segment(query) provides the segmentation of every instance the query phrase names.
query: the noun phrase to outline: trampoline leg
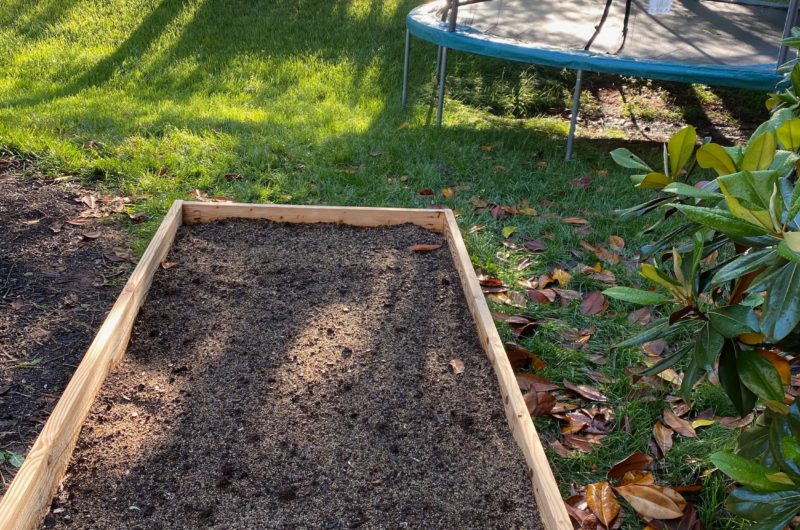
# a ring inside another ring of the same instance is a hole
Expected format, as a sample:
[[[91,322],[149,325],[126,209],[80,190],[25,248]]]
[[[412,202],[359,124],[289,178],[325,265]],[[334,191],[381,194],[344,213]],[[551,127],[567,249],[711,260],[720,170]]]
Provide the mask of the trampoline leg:
[[[580,99],[582,79],[582,71],[578,69],[572,104],[572,111],[570,121],[569,134],[568,134],[565,161],[571,161],[573,157],[573,147],[577,123],[577,119],[580,105]]]
[[[439,86],[438,103],[436,125],[441,126],[443,114],[444,95],[446,71],[447,55],[447,48],[442,46],[441,58],[441,62],[439,74]]]
[[[437,82],[439,78],[439,73],[441,61],[442,51],[442,46],[437,46],[437,50],[436,61],[434,71],[434,78]]]
[[[403,111],[406,109],[409,68],[410,54],[410,33],[407,29],[405,40],[405,47],[403,69],[402,92],[401,103]]]

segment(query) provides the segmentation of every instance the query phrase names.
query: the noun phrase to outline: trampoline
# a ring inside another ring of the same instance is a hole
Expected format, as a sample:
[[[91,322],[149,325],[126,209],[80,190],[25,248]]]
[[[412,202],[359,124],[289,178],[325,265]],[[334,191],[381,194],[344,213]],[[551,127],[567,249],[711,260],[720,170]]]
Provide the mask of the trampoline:
[[[587,71],[641,77],[660,80],[764,90],[773,89],[782,78],[777,68],[787,60],[788,50],[781,45],[782,38],[788,35],[797,15],[798,0],[783,3],[755,0],[449,0],[421,5],[408,13],[404,65],[402,105],[406,105],[411,36],[438,44],[436,74],[439,82],[437,124],[441,125],[448,48],[456,50],[515,61],[576,70],[577,75],[567,147],[567,159],[571,158],[578,111],[582,72]]]

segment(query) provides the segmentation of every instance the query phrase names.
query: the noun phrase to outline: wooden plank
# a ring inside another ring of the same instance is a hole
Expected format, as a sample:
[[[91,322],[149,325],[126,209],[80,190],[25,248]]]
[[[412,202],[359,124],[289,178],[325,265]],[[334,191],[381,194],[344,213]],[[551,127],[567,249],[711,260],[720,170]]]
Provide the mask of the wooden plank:
[[[298,223],[334,223],[368,227],[393,225],[411,223],[440,233],[444,232],[444,210],[424,209],[317,206],[197,202],[185,202],[183,222],[188,225],[200,223],[206,223],[228,218],[253,219],[264,219],[281,222]]]
[[[146,296],[154,273],[170,248],[182,219],[182,201],[175,201],[94,339],[5,495],[0,502],[0,530],[26,530],[37,528],[46,514],[53,496],[62,478],[83,423],[103,382],[111,369],[121,358],[125,351],[139,309]]]
[[[541,515],[544,526],[547,530],[569,530],[573,528],[546,455],[525,403],[492,316],[484,297],[452,210],[447,210],[445,216],[445,233],[449,247],[459,274],[468,305],[474,319],[482,346],[494,369],[497,378],[509,425],[515,440],[525,456],[538,509]]]

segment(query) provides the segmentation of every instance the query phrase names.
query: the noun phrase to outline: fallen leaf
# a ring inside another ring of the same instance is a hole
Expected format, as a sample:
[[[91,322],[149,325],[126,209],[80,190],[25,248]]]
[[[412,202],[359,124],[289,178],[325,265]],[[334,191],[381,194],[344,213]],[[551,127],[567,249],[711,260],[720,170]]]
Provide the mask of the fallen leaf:
[[[669,452],[673,445],[673,430],[666,426],[661,421],[657,421],[653,430],[655,440],[662,454],[665,455]]]
[[[172,268],[175,267],[176,263],[171,262],[167,261],[162,261],[160,265],[162,269],[167,270]]]
[[[472,234],[476,233],[485,229],[485,225],[473,225],[473,226],[469,228],[468,233]]]
[[[620,252],[625,247],[625,243],[624,239],[619,236],[611,235],[608,239],[610,247],[614,250]]]
[[[83,227],[93,224],[93,219],[89,218],[79,217],[77,218],[69,219],[64,222],[72,226]]]
[[[452,188],[446,187],[441,190],[442,195],[447,198],[451,198],[454,196],[454,192]]]
[[[546,251],[547,247],[542,241],[538,240],[527,240],[523,242],[523,247],[527,250],[531,252],[541,252]]]
[[[556,402],[555,397],[550,394],[542,392],[539,393],[532,391],[527,393],[523,396],[529,412],[532,416],[536,417],[545,416],[551,412]]]
[[[568,449],[558,440],[552,440],[549,444],[552,449],[560,456],[565,457],[570,457],[575,455],[575,452]]]
[[[594,401],[603,402],[608,401],[608,398],[602,393],[589,385],[582,384],[580,385],[575,384],[564,378],[563,383],[565,388],[573,392],[590,401]]]
[[[436,250],[443,246],[440,244],[417,244],[409,247],[408,246],[408,250],[415,252],[428,252]]]
[[[587,485],[586,492],[586,501],[589,508],[598,518],[604,525],[609,526],[619,513],[620,506],[613,492],[611,485],[607,482],[598,482]]]
[[[509,226],[505,226],[502,230],[502,234],[504,238],[508,238],[512,236],[513,234],[517,232],[517,228],[516,226],[508,225]]]
[[[679,417],[669,408],[665,408],[663,412],[663,418],[665,423],[675,431],[686,437],[694,438],[698,437],[690,422]]]
[[[754,413],[751,413],[746,416],[742,417],[722,417],[716,418],[720,425],[728,428],[735,429],[750,425],[753,421],[754,417]]]
[[[236,173],[231,172],[225,174],[224,177],[225,180],[230,182],[233,181],[237,181],[242,179],[242,176]]]
[[[635,452],[623,460],[617,463],[608,471],[608,477],[620,479],[627,473],[631,471],[643,471],[649,469],[654,459],[653,457],[641,452]]]
[[[433,190],[429,188],[423,188],[419,190],[418,189],[418,194],[422,196],[433,196],[434,194]]]
[[[525,206],[518,209],[518,214],[523,215],[530,217],[535,217],[539,214],[538,213],[535,209],[529,206]]]
[[[713,425],[717,422],[712,419],[699,418],[695,419],[691,422],[691,426],[695,429],[709,426]]]
[[[585,176],[577,178],[571,180],[571,184],[576,187],[584,189],[588,189],[591,185],[592,177],[590,176]]]
[[[141,223],[149,218],[149,215],[145,214],[146,213],[136,212],[138,213],[128,214],[129,219],[135,224]]]
[[[581,313],[588,315],[598,315],[604,312],[608,306],[608,302],[603,294],[599,291],[595,291],[588,293],[582,302],[580,307]]]
[[[557,295],[554,290],[550,289],[530,289],[526,291],[530,298],[534,301],[541,304],[547,304],[551,303],[555,300]]]
[[[586,219],[581,217],[566,217],[561,219],[562,222],[567,224],[584,225],[588,224],[590,222]]]
[[[531,365],[536,370],[543,370],[548,366],[538,356],[514,342],[506,342],[504,346],[510,363],[513,369],[517,370]]]
[[[620,255],[605,248],[606,247],[601,247],[597,249],[596,254],[599,259],[608,263],[611,265],[615,265],[619,263],[621,259]]]
[[[571,277],[569,273],[557,267],[553,272],[551,276],[555,280],[559,283],[560,287],[563,288],[569,283]]]
[[[645,307],[632,311],[628,316],[628,321],[633,324],[644,325],[649,324],[652,320],[652,315],[650,309]]]
[[[564,442],[568,445],[584,453],[589,453],[597,447],[602,445],[602,440],[606,435],[587,435],[583,436],[570,434],[564,436]]]
[[[449,361],[449,365],[452,371],[456,375],[461,375],[465,370],[465,365],[464,361],[458,358],[456,358]]]
[[[485,146],[481,146],[481,150],[482,150],[486,152],[491,152],[494,148],[493,146],[489,145],[483,145]]]
[[[642,470],[633,470],[625,473],[621,480],[621,485],[636,484],[643,485],[654,484],[654,477],[651,472]]]
[[[678,493],[668,488],[662,488],[652,485],[643,485],[632,484],[625,486],[620,486],[615,489],[633,508],[637,513],[644,517],[655,519],[675,519],[683,516],[683,506],[679,506],[678,498],[683,499]]]
[[[654,356],[660,356],[665,350],[667,346],[667,341],[664,339],[657,339],[657,340],[646,342],[642,345],[642,349],[646,354]]]
[[[529,392],[548,392],[559,389],[559,387],[542,376],[530,373],[516,373],[516,380],[520,389]]]
[[[16,311],[24,307],[24,302],[22,299],[18,298],[13,301],[12,301],[10,305],[12,309]]]
[[[101,236],[101,232],[97,231],[94,231],[90,232],[86,232],[81,234],[82,238],[85,240],[93,240],[98,238]]]

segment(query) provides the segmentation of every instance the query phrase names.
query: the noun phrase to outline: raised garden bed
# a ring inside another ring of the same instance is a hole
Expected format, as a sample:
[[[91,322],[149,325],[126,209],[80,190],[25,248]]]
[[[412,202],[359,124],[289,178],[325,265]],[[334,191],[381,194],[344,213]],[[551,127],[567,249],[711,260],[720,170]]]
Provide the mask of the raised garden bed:
[[[178,520],[191,526],[219,524],[225,527],[426,527],[571,528],[555,481],[473,271],[452,212],[444,210],[318,207],[179,202],[174,203],[0,504],[0,528],[35,528],[44,519],[83,427],[69,476],[45,526],[116,528],[168,526]],[[501,398],[512,434],[523,455],[514,448],[494,396]],[[101,390],[103,382],[125,352],[133,329],[132,351]],[[157,282],[141,315],[136,318],[155,274]],[[534,487],[535,506],[530,497],[524,464]],[[444,246],[425,252],[413,251],[414,245]],[[470,331],[470,315],[479,333]]]

